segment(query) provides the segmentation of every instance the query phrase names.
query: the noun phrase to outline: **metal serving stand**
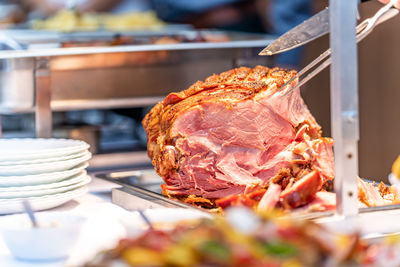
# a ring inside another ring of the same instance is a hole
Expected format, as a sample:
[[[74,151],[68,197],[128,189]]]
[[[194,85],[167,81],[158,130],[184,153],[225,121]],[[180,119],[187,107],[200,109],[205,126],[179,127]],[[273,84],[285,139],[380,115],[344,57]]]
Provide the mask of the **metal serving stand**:
[[[358,196],[357,183],[356,179],[358,175],[358,151],[359,129],[358,86],[357,50],[356,33],[356,14],[358,1],[354,0],[350,1],[346,0],[330,0],[330,44],[332,52],[331,79],[331,112],[332,136],[335,141],[334,146],[335,168],[335,185],[337,208],[337,213],[346,216],[355,216],[358,212]]]
[[[333,221],[355,219],[359,213],[358,204],[357,184],[358,168],[358,142],[359,138],[358,97],[358,83],[356,31],[356,19],[357,1],[339,0],[330,0],[330,25],[331,29],[330,40],[332,52],[331,83],[331,111],[332,131],[335,142],[334,148],[335,158],[335,186],[337,201],[337,215]],[[99,174],[98,177],[123,185],[123,189],[115,189],[113,193],[114,202],[126,208],[141,208],[135,205],[144,204],[132,200],[137,198],[148,199],[149,203],[163,201],[165,206],[175,203],[165,203],[169,199],[162,196],[159,189],[155,190],[148,187],[142,178],[142,174],[134,172],[117,172],[110,174]],[[331,222],[333,213],[327,212],[304,216],[304,218],[312,218],[329,217],[328,222]],[[364,213],[380,210],[380,208],[364,210]],[[153,180],[162,183],[161,179],[153,175]],[[144,207],[152,207],[147,205]]]
[[[356,33],[355,29],[358,0],[330,0],[330,44],[332,53],[331,78],[330,86],[331,94],[331,113],[332,135],[335,142],[334,146],[335,166],[335,188],[337,205],[336,210],[336,216],[319,219],[318,222],[337,228],[338,224],[347,230],[355,228],[365,236],[372,237],[381,237],[388,234],[399,233],[400,228],[396,222],[400,219],[400,212],[399,205],[384,206],[362,209],[358,209],[358,190],[357,186],[358,168],[359,113],[358,100],[358,77]]]
[[[337,206],[336,213],[328,212],[305,214],[295,214],[298,218],[314,219],[318,222],[332,227],[337,230],[341,228],[345,231],[358,229],[366,238],[378,238],[400,232],[400,227],[394,222],[400,220],[400,205],[393,205],[358,209],[358,189],[357,185],[358,167],[359,114],[358,109],[358,78],[356,32],[356,13],[358,1],[338,0],[330,0],[330,25],[331,29],[330,40],[332,52],[331,81],[331,114],[332,132],[335,142],[334,146],[335,162],[335,188],[337,200]],[[140,178],[137,178],[136,182],[120,180],[129,177],[139,177],[143,174],[129,173],[114,173],[114,176],[100,175],[104,179],[124,185],[124,189],[115,189],[113,194],[117,203],[127,208],[134,208],[131,203],[132,195],[143,198],[142,194],[150,200],[159,204],[164,200],[159,192],[146,187],[146,183],[140,183]],[[147,194],[149,189],[153,194]]]

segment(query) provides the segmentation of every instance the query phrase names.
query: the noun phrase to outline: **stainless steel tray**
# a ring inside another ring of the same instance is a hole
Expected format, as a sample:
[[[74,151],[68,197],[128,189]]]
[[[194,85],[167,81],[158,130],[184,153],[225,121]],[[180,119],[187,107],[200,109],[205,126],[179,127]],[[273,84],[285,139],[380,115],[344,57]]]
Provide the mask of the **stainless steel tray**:
[[[138,170],[133,170],[109,172],[95,174],[95,177],[103,179],[123,186],[123,188],[112,193],[118,196],[114,199],[116,204],[117,204],[128,209],[151,208],[155,206],[172,207],[181,207],[185,208],[200,209],[176,200],[171,199],[162,195],[160,186],[163,182],[162,178],[155,173],[154,169],[140,169]],[[320,219],[326,217],[331,217],[335,215],[335,212],[331,211],[324,212],[311,212],[307,213],[303,212],[299,212],[291,213],[289,216],[299,219]],[[400,211],[400,204],[392,205],[374,207],[360,208],[359,213],[361,214],[377,212],[381,212]]]
[[[112,202],[128,210],[145,209],[150,208],[163,207],[199,209],[191,205],[166,197],[162,195],[160,186],[163,182],[162,178],[157,175],[153,169],[147,169],[145,170],[134,170],[114,172],[102,173],[94,174],[94,176],[123,186],[122,188],[113,189],[112,194]]]
[[[64,110],[145,106],[153,105],[170,92],[184,89],[197,80],[203,79],[211,74],[223,71],[239,65],[269,65],[273,62],[269,58],[257,56],[259,51],[274,39],[270,36],[239,33],[219,32],[229,36],[232,41],[222,42],[164,44],[166,45],[135,45],[104,47],[30,49],[19,51],[0,51],[0,114],[5,114],[34,111],[40,101],[37,98],[42,87],[49,87],[43,91],[49,90],[52,110]],[[108,37],[109,33],[96,32],[83,35],[79,33],[49,36],[44,35],[40,38],[32,39],[31,43],[58,43],[64,40],[88,39]],[[198,34],[198,31],[180,31],[163,33],[165,36]],[[146,33],[141,32],[129,35],[144,38],[150,38],[161,33]]]
[[[110,181],[121,185],[123,187],[113,189],[112,196],[112,202],[128,210],[133,210],[164,207],[165,208],[184,208],[200,210],[207,213],[207,210],[198,208],[166,197],[161,194],[160,184],[164,181],[151,169],[144,170],[133,170],[102,173],[95,175],[96,177]],[[336,216],[333,211],[324,212],[296,213],[291,213],[287,215],[294,219],[303,219],[312,220],[329,228],[335,231],[348,231],[354,227],[354,230],[360,231],[361,238],[372,242],[381,241],[383,237],[398,236],[400,232],[400,227],[395,223],[400,217],[400,205],[391,205],[376,207],[363,208],[359,209],[359,215],[355,217],[347,218],[347,228],[344,217]]]

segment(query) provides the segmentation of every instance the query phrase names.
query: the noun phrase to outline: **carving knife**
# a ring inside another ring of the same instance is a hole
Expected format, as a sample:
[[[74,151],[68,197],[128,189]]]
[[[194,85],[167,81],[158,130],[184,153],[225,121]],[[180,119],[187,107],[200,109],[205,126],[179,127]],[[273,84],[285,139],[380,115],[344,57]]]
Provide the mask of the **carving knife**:
[[[258,55],[272,55],[280,53],[303,45],[324,35],[329,33],[329,12],[328,8],[326,8],[310,18],[284,34],[277,39],[261,51]]]
[[[301,46],[318,38],[328,33],[329,33],[329,10],[330,9],[326,8],[284,34],[277,39],[261,51],[258,55],[272,55],[287,51],[297,47]],[[359,12],[357,8],[357,19],[359,19]],[[358,2],[366,2],[369,0],[362,0]]]

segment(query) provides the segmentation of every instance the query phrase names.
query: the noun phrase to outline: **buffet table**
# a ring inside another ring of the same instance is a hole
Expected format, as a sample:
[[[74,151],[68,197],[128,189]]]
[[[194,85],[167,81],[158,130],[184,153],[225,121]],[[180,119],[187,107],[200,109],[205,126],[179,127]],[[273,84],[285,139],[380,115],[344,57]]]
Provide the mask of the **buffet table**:
[[[44,262],[45,261],[23,261],[15,259],[11,254],[1,238],[0,239],[0,266],[26,267],[37,266],[49,267],[74,266],[79,266],[93,258],[98,252],[113,247],[119,239],[128,236],[134,236],[141,232],[146,228],[145,224],[138,213],[128,211],[116,205],[111,203],[111,192],[113,188],[120,187],[119,185],[92,176],[92,181],[89,185],[89,193],[68,202],[61,206],[46,211],[51,213],[62,212],[67,214],[84,216],[87,220],[82,227],[78,241],[74,247],[69,257],[64,260]],[[398,220],[400,217],[400,209],[368,213],[361,214],[348,224],[344,224],[341,218],[337,216],[321,218],[317,221],[322,224],[337,231],[354,231],[354,225],[366,237],[370,239],[381,239],[382,229],[388,233],[394,233],[399,231],[398,227],[393,226],[393,220]],[[145,214],[156,215],[162,221],[177,220],[187,218],[194,218],[199,216],[208,216],[198,211],[187,209],[181,209],[182,213],[165,208],[156,210],[147,210]],[[377,217],[382,217],[384,214],[390,220],[376,220]],[[154,216],[149,216],[151,221],[157,224]],[[150,211],[155,211],[152,213],[146,213]],[[173,215],[173,218],[167,215]]]
[[[132,217],[134,221],[139,218],[134,218],[133,213],[127,211],[111,203],[111,189],[117,185],[95,178],[94,177],[89,187],[89,193],[70,201],[63,205],[48,211],[51,212],[61,211],[67,213],[84,216],[87,220],[84,225],[81,231],[78,242],[74,248],[69,258],[63,261],[49,262],[28,262],[16,260],[10,253],[7,248],[2,239],[0,239],[0,266],[6,266],[24,267],[31,266],[55,267],[62,266],[75,266],[83,263],[94,256],[100,250],[109,248],[115,244],[119,239],[127,234],[127,230],[121,225],[120,219]]]

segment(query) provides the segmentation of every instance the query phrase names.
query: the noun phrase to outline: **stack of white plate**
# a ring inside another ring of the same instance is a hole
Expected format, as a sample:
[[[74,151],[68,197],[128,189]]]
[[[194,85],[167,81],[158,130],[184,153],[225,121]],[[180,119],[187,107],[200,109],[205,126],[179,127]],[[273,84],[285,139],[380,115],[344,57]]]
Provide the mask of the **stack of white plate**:
[[[91,181],[85,170],[88,165],[87,161],[91,158],[91,153],[88,151],[89,145],[83,141],[64,139],[23,139],[0,139],[0,214],[4,214],[18,212],[22,212],[23,208],[21,204],[22,200],[28,199],[34,210],[40,210],[52,208],[60,205],[70,200],[87,192],[87,184]]]

